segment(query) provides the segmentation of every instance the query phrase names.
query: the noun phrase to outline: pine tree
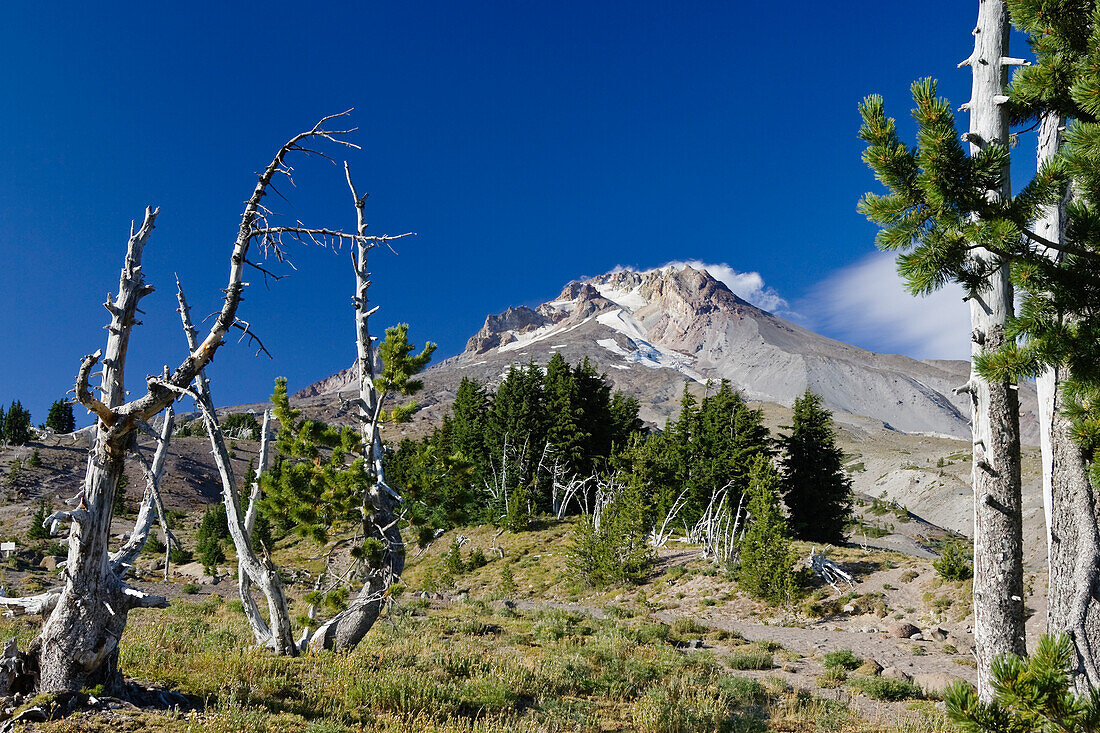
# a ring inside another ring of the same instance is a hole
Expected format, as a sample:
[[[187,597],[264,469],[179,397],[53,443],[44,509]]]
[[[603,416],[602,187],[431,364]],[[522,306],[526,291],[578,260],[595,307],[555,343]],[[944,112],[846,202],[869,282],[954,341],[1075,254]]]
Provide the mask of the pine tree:
[[[844,540],[844,530],[851,513],[851,481],[842,468],[843,455],[836,443],[831,414],[824,406],[819,396],[808,390],[795,401],[790,433],[781,437],[779,442],[783,452],[781,460],[781,491],[790,514],[790,526],[794,537],[811,541],[839,544]]]
[[[225,561],[224,542],[229,536],[227,514],[224,503],[219,502],[205,511],[196,535],[196,547],[199,560],[207,571],[212,573],[216,566]]]
[[[451,411],[452,429],[451,446],[476,467],[477,477],[481,477],[481,470],[484,466],[487,458],[486,433],[489,408],[489,400],[483,386],[473,379],[464,377],[460,382]]]
[[[738,573],[738,584],[753,595],[776,605],[791,603],[794,591],[794,577],[792,569],[794,557],[779,499],[779,478],[770,458],[760,454],[752,460],[749,471],[749,478],[746,531],[739,548],[740,566]]]
[[[45,424],[46,428],[61,434],[67,434],[75,431],[75,422],[72,403],[64,399],[53,401],[50,407]]]
[[[1015,733],[1027,731],[1059,731],[1063,733],[1093,733],[1100,729],[1100,695],[1074,695],[1072,671],[1076,666],[1074,647],[1068,635],[1042,635],[1031,657],[1007,655],[996,660],[992,667],[994,698],[988,702],[980,700],[968,684],[959,682],[950,687],[945,696],[946,709],[949,717],[968,733]]]
[[[553,448],[555,460],[566,473],[586,475],[590,472],[591,461],[587,459],[591,434],[581,428],[581,419],[583,415],[580,388],[573,371],[560,353],[556,352],[547,364],[544,383],[547,418],[547,440]]]
[[[27,538],[32,541],[44,539],[48,539],[50,536],[48,529],[44,526],[47,518],[51,515],[51,507],[49,503],[46,499],[41,499],[38,503],[36,511],[32,517],[30,526],[27,533]]]
[[[581,459],[576,471],[578,475],[590,475],[601,467],[601,460],[610,454],[612,443],[611,389],[606,376],[599,373],[586,356],[573,370],[573,380],[575,387],[575,421],[581,428]]]
[[[11,445],[25,445],[31,438],[31,419],[29,411],[23,408],[20,401],[11,402],[4,419],[4,437]]]
[[[624,395],[621,391],[617,391],[613,394],[609,408],[611,427],[611,455],[616,449],[621,450],[627,446],[635,435],[643,433],[645,429],[645,423],[639,418],[640,404],[636,397]]]
[[[512,490],[523,483],[536,511],[550,510],[549,479],[544,477],[536,478],[539,461],[546,443],[548,420],[542,370],[532,362],[524,367],[512,366],[493,398],[489,414],[486,441],[490,458],[499,470],[506,474],[502,477],[505,486]],[[505,462],[504,456],[506,442],[510,454]]]
[[[603,509],[597,529],[591,516],[585,515],[575,525],[572,543],[572,565],[590,586],[601,587],[614,584],[635,584],[644,581],[654,561],[654,553],[646,542],[650,525],[641,490],[629,484],[621,488]]]

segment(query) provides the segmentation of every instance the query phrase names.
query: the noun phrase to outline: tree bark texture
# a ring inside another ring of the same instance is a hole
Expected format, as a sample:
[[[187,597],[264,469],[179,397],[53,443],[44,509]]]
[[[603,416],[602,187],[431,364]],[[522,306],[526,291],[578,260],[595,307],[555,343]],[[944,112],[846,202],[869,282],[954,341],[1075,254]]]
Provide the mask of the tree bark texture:
[[[1025,653],[1022,557],[1022,529],[1018,397],[1014,385],[1006,381],[989,382],[972,369],[970,386],[972,401],[974,520],[974,634],[978,665],[978,689],[983,700],[992,699],[991,665],[995,658],[1006,653]],[[974,52],[969,61],[973,76],[972,95],[969,105],[971,154],[977,154],[982,147],[994,143],[1008,146],[1008,121],[1001,107],[1008,81],[1008,65],[1002,61],[1008,54],[1009,26],[1007,9],[1003,0],[980,0]],[[1005,342],[1005,324],[1013,312],[1013,294],[1008,264],[986,250],[978,248],[973,256],[983,264],[995,268],[985,288],[970,297],[973,356],[999,349]],[[1006,170],[1001,189],[987,191],[989,199],[1002,199],[1012,194]]]
[[[1097,656],[1100,651],[1100,601],[1097,596],[1100,573],[1100,516],[1097,512],[1097,497],[1089,478],[1086,458],[1072,434],[1072,424],[1062,413],[1061,385],[1070,377],[1068,367],[1049,367],[1037,379],[1043,472],[1044,509],[1047,521],[1048,565],[1048,632],[1067,633],[1073,640],[1076,654],[1075,687],[1082,693],[1100,684]],[[1049,112],[1041,119],[1037,160],[1039,167],[1054,157],[1060,148],[1065,119]],[[1037,233],[1053,242],[1061,242],[1065,237],[1065,203],[1046,207],[1043,218],[1036,223]],[[1062,254],[1051,248],[1047,255],[1058,262]]]

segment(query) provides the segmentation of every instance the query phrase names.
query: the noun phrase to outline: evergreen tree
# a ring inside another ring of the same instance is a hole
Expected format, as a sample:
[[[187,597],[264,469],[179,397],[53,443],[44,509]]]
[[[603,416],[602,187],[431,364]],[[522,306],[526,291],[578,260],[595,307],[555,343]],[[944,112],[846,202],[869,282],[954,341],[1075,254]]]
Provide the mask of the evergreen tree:
[[[609,455],[613,455],[616,449],[621,450],[625,448],[636,434],[644,433],[645,425],[639,416],[640,405],[636,397],[624,395],[621,391],[617,391],[613,394],[609,407],[611,430],[611,450]]]
[[[275,391],[272,396],[273,412],[280,425],[275,444],[276,460],[272,470],[261,475],[264,497],[260,506],[274,526],[285,532],[293,532],[321,543],[326,542],[333,524],[340,521],[351,521],[358,516],[362,493],[368,480],[361,457],[347,467],[345,458],[355,454],[359,443],[359,436],[350,426],[340,429],[318,422],[301,418],[301,410],[290,407],[285,378],[276,379]]]
[[[199,560],[211,574],[217,565],[225,561],[224,542],[229,537],[229,533],[226,508],[223,503],[219,502],[205,511],[196,535],[196,547]]]
[[[554,458],[566,473],[584,475],[589,474],[588,450],[592,435],[581,427],[583,408],[579,386],[572,370],[561,354],[556,352],[547,364],[544,384],[547,418],[547,431],[546,438],[554,452]]]
[[[650,525],[641,491],[635,486],[627,485],[621,489],[603,509],[597,529],[591,516],[585,515],[575,525],[572,544],[572,565],[589,585],[603,587],[614,584],[635,584],[644,581],[655,559],[653,551],[646,542]]]
[[[73,406],[71,402],[64,399],[53,401],[50,407],[45,424],[46,428],[61,434],[67,434],[75,431],[75,421],[73,413]]]
[[[611,388],[606,376],[599,373],[586,356],[573,371],[573,378],[576,392],[575,413],[575,421],[583,427],[581,462],[577,469],[577,475],[590,475],[602,466],[600,461],[611,454],[613,439],[613,428],[611,408]]]
[[[221,422],[221,427],[226,437],[256,441],[260,440],[261,427],[255,416],[250,413],[234,413],[226,416]]]
[[[842,469],[842,452],[836,445],[831,413],[825,408],[819,396],[808,390],[795,401],[790,433],[781,437],[779,442],[783,452],[781,460],[781,490],[790,514],[790,527],[795,537],[812,541],[839,544],[844,540],[844,529],[851,513],[851,481]]]
[[[451,448],[461,454],[476,467],[477,478],[481,478],[481,470],[484,466],[487,458],[486,433],[489,409],[489,400],[483,386],[473,379],[464,377],[459,385],[451,413]]]
[[[25,445],[31,438],[31,419],[29,411],[23,408],[20,401],[11,402],[4,419],[4,437],[9,444],[16,445]]]
[[[1074,648],[1067,634],[1041,636],[1032,656],[1025,658],[1010,654],[1000,658],[992,664],[994,699],[983,702],[968,684],[959,681],[950,687],[945,696],[947,713],[966,733],[1020,733],[1032,731],[1059,731],[1063,733],[1093,733],[1100,730],[1100,694],[1077,696],[1073,691],[1071,671],[1075,668]]]
[[[538,465],[545,445],[548,420],[542,370],[532,362],[524,367],[512,366],[493,397],[489,414],[486,441],[490,458],[503,476],[504,485],[513,490],[523,483],[536,510],[548,511],[550,507],[549,477],[536,480]],[[507,442],[509,455],[505,461],[505,446]]]
[[[38,503],[36,511],[32,517],[30,526],[27,533],[27,538],[32,541],[44,539],[48,539],[50,536],[48,529],[44,526],[47,518],[50,516],[52,508],[47,500],[43,498]]]
[[[745,534],[740,544],[740,568],[738,574],[738,584],[755,596],[777,605],[790,603],[794,590],[794,577],[792,566],[795,558],[790,545],[786,523],[782,513],[779,496],[779,478],[770,458],[758,454],[750,464],[747,512],[748,516]]]

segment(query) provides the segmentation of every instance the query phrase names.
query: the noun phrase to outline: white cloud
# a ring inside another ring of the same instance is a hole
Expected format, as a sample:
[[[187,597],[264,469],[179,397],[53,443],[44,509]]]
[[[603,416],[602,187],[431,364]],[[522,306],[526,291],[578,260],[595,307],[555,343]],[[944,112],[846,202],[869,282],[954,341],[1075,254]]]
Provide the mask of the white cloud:
[[[969,359],[969,306],[962,301],[963,291],[958,285],[950,285],[926,297],[916,297],[907,292],[896,270],[894,256],[889,253],[874,253],[850,266],[835,272],[816,285],[805,299],[799,302],[799,311],[808,314],[802,324],[820,333],[879,352],[898,353],[920,359]]]
[[[757,272],[739,272],[727,264],[710,264],[697,260],[682,260],[670,262],[656,269],[692,267],[697,270],[704,270],[717,280],[723,283],[737,296],[761,309],[787,317],[794,316],[789,310],[789,303],[772,288],[766,285],[761,275]],[[630,267],[618,266],[612,272],[635,269]]]

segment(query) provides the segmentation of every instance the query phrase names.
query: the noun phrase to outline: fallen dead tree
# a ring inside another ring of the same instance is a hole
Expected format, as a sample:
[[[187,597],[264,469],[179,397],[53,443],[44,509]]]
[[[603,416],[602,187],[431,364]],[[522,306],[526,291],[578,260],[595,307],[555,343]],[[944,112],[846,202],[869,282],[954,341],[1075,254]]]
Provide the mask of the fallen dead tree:
[[[842,592],[838,584],[846,583],[850,588],[854,587],[855,579],[853,575],[836,563],[827,558],[824,549],[821,554],[816,553],[816,548],[812,548],[810,557],[806,561],[807,566],[819,577],[826,581],[838,593]]]

